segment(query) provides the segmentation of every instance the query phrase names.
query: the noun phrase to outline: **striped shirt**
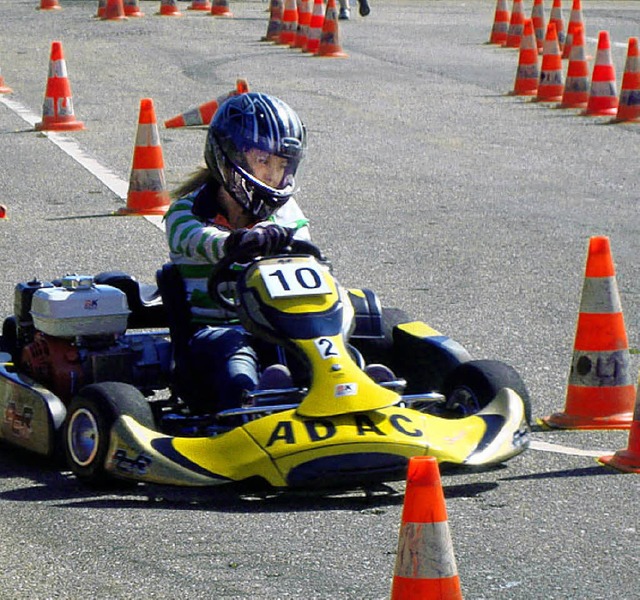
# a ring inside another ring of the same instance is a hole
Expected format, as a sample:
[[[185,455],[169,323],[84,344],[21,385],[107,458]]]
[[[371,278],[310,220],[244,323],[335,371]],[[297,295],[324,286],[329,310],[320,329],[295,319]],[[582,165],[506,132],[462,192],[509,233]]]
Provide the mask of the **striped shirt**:
[[[202,188],[174,201],[164,216],[170,260],[177,265],[185,283],[187,297],[191,306],[192,322],[202,324],[219,324],[236,320],[236,314],[224,309],[213,301],[207,291],[207,282],[213,266],[224,254],[224,244],[231,230],[223,219],[203,219],[193,213],[195,199]],[[296,230],[295,238],[309,240],[308,220],[292,197],[286,204],[269,217],[268,222],[278,224]]]

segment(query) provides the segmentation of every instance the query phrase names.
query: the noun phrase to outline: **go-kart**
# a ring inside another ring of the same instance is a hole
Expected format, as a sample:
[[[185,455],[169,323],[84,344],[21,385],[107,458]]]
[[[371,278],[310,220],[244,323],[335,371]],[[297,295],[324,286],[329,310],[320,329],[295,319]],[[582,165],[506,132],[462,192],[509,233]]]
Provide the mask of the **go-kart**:
[[[247,392],[241,406],[212,414],[189,398],[188,356],[189,318],[183,282],[175,266],[166,264],[158,273],[156,285],[143,285],[121,270],[87,276],[70,275],[48,282],[33,280],[15,287],[15,314],[4,320],[0,342],[0,440],[51,458],[62,456],[75,476],[89,484],[101,484],[117,479],[182,486],[208,486],[234,482],[276,488],[323,487],[360,487],[404,478],[410,456],[434,455],[442,466],[457,465],[484,468],[506,461],[527,449],[531,405],[524,382],[512,367],[495,360],[473,360],[461,345],[422,322],[410,320],[401,310],[383,309],[376,294],[366,289],[345,289],[339,285],[321,251],[310,242],[294,241],[284,254],[268,257],[249,257],[233,251],[219,262],[209,281],[209,293],[236,315],[247,331],[273,349],[278,360],[291,366],[292,385]],[[235,288],[233,300],[220,290]]]

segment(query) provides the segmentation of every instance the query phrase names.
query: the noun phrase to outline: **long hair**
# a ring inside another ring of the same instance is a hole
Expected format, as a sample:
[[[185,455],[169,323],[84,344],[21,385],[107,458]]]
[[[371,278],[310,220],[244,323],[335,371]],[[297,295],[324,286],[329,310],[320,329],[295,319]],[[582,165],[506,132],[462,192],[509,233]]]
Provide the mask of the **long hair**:
[[[201,166],[188,176],[186,180],[177,186],[170,194],[171,198],[175,200],[184,196],[192,192],[209,182],[215,180],[209,169],[205,166]]]

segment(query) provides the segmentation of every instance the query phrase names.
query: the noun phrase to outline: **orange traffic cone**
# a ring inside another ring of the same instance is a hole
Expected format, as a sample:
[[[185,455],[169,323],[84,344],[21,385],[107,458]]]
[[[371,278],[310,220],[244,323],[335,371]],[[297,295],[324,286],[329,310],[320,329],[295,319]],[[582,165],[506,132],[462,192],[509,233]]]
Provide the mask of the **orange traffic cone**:
[[[564,45],[566,39],[565,28],[562,10],[562,0],[553,0],[553,4],[551,9],[549,21],[555,24],[559,47],[562,52]]]
[[[574,345],[574,351],[568,383],[565,411],[542,418],[542,423],[554,428],[569,429],[624,429],[630,426],[635,397],[635,386],[629,372],[630,355],[622,310],[615,277],[615,270],[608,237],[596,236],[590,239],[583,287]]]
[[[561,101],[564,89],[561,54],[558,42],[555,23],[549,21],[545,38],[540,76],[536,98],[536,101],[554,102]]]
[[[177,4],[177,0],[161,0],[160,8],[158,13],[155,13],[160,16],[169,16],[180,17],[184,15],[179,9]]]
[[[510,13],[508,9],[507,0],[497,0],[494,17],[494,21],[488,43],[502,45],[506,42],[510,19]]]
[[[125,16],[130,17],[143,17],[144,15],[140,8],[138,0],[124,0],[124,4],[123,2]]]
[[[270,7],[270,16],[266,34],[261,39],[261,41],[277,42],[281,31],[284,8],[283,0],[271,0]]]
[[[523,0],[513,0],[511,15],[506,39],[503,45],[508,48],[519,48],[524,26],[524,21]]]
[[[124,20],[128,17],[125,16],[123,0],[107,0],[107,2],[104,13],[103,20]]]
[[[627,472],[640,473],[640,399],[637,395],[633,420],[630,428],[627,449],[617,451],[614,455],[608,456],[601,456],[598,460],[601,464],[609,466],[623,472]],[[640,379],[638,387],[640,390]]]
[[[615,121],[635,121],[640,120],[640,68],[638,42],[638,38],[632,37],[628,41],[628,47],[619,100],[618,110],[616,116]]]
[[[324,0],[314,0],[313,9],[310,22],[307,44],[304,51],[314,54],[318,51],[324,23],[325,11]]]
[[[348,56],[341,48],[339,38],[338,13],[335,0],[328,0],[326,8],[322,31],[318,49],[316,56],[326,57],[345,58]]]
[[[212,119],[220,104],[230,97],[236,95],[243,93],[247,93],[249,90],[248,82],[244,79],[238,79],[236,83],[236,88],[224,95],[214,100],[212,100],[165,121],[163,125],[167,128],[174,128],[194,126],[208,126]]]
[[[39,9],[42,10],[57,10],[61,9],[61,7],[58,1],[59,0],[41,0],[40,6]]]
[[[536,95],[538,88],[540,74],[538,62],[538,53],[533,23],[531,19],[525,19],[524,26],[523,35],[520,48],[519,59],[514,88],[510,95],[524,95],[522,96]]]
[[[437,461],[434,456],[420,456],[409,459],[406,487],[395,567],[390,600],[407,600],[419,598],[431,600],[462,600],[462,593],[448,523],[447,511]]]
[[[8,218],[7,215],[7,208],[5,205],[1,204],[0,205],[0,219],[4,220]]]
[[[210,14],[213,16],[226,17],[233,17],[233,13],[230,9],[228,0],[213,0]]]
[[[298,15],[298,22],[296,34],[294,41],[291,47],[303,49],[306,47],[308,38],[311,17],[312,5],[312,0],[301,0]]]
[[[618,108],[618,100],[615,69],[612,63],[610,41],[608,31],[600,31],[599,36],[596,57],[591,80],[590,93],[585,115],[597,116],[616,115]]]
[[[202,11],[206,11],[210,13],[212,6],[209,0],[192,0],[192,4],[188,8],[187,10]]]
[[[127,206],[118,210],[116,214],[121,215],[164,215],[170,203],[170,197],[166,187],[163,155],[157,125],[154,107],[152,99],[146,98],[141,100],[138,125],[127,199]]]
[[[284,0],[284,9],[280,32],[277,43],[283,45],[290,45],[294,43],[297,28],[298,18],[297,4],[295,0]]]
[[[211,100],[174,117],[164,121],[165,128],[176,128],[196,126],[208,126],[219,105],[218,100]]]
[[[540,54],[543,50],[546,28],[546,22],[544,8],[544,0],[534,0],[534,3],[532,7],[531,18],[533,24],[537,47]]]
[[[107,3],[107,0],[98,0],[98,5],[97,12],[95,16],[97,18],[101,18],[105,16],[106,7]]]
[[[5,81],[0,71],[0,94],[3,94],[12,93],[13,90],[9,87],[5,85]]]
[[[569,58],[574,38],[575,32],[578,27],[582,27],[585,38],[586,40],[586,31],[582,11],[581,0],[573,0],[572,8],[569,21],[567,28],[566,37],[563,50],[562,58]]]
[[[559,108],[583,108],[587,106],[589,95],[589,68],[587,63],[583,27],[574,27],[571,52],[567,69],[564,91]]]
[[[48,78],[43,106],[43,120],[35,125],[36,130],[67,131],[85,129],[84,124],[76,119],[74,114],[71,87],[67,75],[66,62],[63,55],[62,43],[58,41],[53,41],[51,48]]]

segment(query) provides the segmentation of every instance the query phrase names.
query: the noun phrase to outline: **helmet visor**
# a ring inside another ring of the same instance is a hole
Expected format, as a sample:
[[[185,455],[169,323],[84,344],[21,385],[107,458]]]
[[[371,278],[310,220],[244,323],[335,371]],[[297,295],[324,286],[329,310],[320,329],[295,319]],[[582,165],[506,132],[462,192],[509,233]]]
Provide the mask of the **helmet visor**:
[[[262,186],[268,189],[281,190],[285,189],[293,185],[297,166],[297,162],[291,158],[272,154],[259,148],[254,147],[245,151],[237,164],[249,175]]]
[[[239,150],[232,144],[227,145],[227,156],[235,171],[244,181],[244,187],[255,201],[265,205],[272,211],[285,204],[296,190],[295,177],[304,153],[299,140],[292,139],[289,147],[285,138],[281,147],[286,152],[276,154],[255,146]]]

